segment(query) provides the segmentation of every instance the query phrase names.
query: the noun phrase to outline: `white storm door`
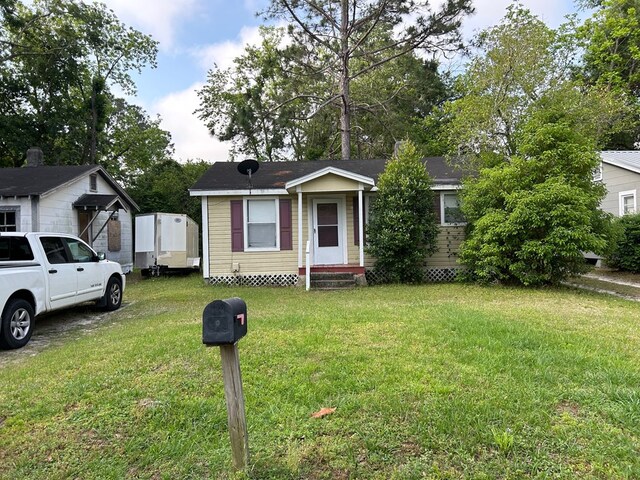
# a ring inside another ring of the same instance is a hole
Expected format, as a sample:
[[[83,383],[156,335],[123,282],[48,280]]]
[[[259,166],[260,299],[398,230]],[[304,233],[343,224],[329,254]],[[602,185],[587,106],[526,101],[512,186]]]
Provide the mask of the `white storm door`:
[[[344,263],[344,236],[343,203],[337,199],[313,199],[313,206],[314,251],[314,265],[335,265]]]

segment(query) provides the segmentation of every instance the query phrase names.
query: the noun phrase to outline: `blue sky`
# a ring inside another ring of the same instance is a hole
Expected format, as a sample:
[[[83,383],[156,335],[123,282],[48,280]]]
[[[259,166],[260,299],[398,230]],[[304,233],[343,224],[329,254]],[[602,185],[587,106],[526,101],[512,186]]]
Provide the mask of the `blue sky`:
[[[208,69],[215,63],[221,66],[228,66],[236,56],[242,53],[244,46],[257,40],[257,28],[263,22],[254,13],[265,6],[266,0],[102,0],[124,23],[150,35],[159,42],[158,66],[154,69],[148,68],[135,78],[138,89],[137,96],[128,100],[143,106],[151,116],[160,115],[162,119],[162,127],[171,132],[175,146],[177,159],[183,160],[200,158],[209,162],[228,160],[228,145],[214,139],[193,112],[198,106],[196,92],[205,82]],[[512,0],[475,0],[476,14],[464,22],[464,34],[468,39],[477,31],[497,23],[504,14],[507,6]],[[566,15],[575,11],[573,0],[522,0],[523,4],[552,27],[558,26]]]

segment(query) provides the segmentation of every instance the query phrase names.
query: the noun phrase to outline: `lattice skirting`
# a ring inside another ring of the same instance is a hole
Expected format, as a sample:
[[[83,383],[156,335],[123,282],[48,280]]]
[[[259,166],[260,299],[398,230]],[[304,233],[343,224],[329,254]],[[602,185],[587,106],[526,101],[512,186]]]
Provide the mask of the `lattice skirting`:
[[[434,283],[443,282],[453,282],[461,269],[460,267],[450,267],[448,268],[429,268],[425,269],[426,281]],[[376,271],[372,269],[365,272],[367,283],[370,285],[382,284],[389,283],[389,278],[384,272]]]
[[[426,277],[428,282],[451,282],[455,280],[458,274],[462,269],[458,267],[453,267],[451,268],[430,268],[426,269]]]
[[[298,274],[264,274],[262,275],[235,275],[211,277],[207,279],[208,283],[212,285],[239,286],[279,286],[284,287],[297,285],[298,281]]]

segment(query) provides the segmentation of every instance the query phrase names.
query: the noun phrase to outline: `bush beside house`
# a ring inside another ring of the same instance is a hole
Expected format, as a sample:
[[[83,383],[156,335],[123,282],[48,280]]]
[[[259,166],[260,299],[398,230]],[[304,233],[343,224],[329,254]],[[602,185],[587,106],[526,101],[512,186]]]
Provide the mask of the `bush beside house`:
[[[606,258],[606,263],[610,266],[618,269],[635,273],[640,273],[640,213],[636,214],[626,215],[618,218],[614,220],[613,228],[614,232],[611,239],[610,252]]]
[[[438,230],[436,215],[433,208],[434,196],[432,189],[432,182],[421,160],[421,155],[412,143],[406,141],[400,147],[398,152],[387,165],[378,182],[378,193],[372,204],[370,218],[367,230],[368,238],[367,252],[376,259],[374,268],[393,282],[414,283],[423,281],[425,273],[424,266],[426,258],[437,250],[436,241]]]

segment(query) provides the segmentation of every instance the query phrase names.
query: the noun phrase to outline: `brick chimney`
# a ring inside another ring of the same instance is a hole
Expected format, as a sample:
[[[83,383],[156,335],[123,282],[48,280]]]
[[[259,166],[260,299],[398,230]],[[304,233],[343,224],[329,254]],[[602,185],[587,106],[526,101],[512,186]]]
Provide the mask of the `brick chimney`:
[[[26,167],[36,167],[44,165],[43,157],[43,153],[41,149],[37,147],[33,147],[28,149],[26,154],[27,162]]]

